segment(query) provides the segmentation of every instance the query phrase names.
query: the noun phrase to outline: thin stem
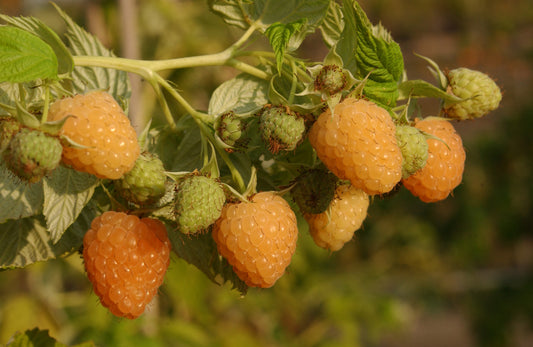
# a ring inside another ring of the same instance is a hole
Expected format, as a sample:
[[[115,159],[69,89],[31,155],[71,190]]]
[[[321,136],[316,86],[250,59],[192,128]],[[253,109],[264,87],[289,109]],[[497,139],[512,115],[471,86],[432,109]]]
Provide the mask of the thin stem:
[[[246,186],[242,177],[240,173],[233,163],[229,157],[227,152],[223,149],[217,146],[215,146],[219,154],[230,170],[233,179],[236,184],[237,184],[239,191],[243,192],[246,190]]]
[[[238,48],[242,46],[255,31],[257,29],[257,25],[254,21],[242,36],[231,46],[227,49],[230,49],[234,51]]]
[[[275,55],[273,52],[265,51],[240,51],[235,54],[235,57],[246,56],[256,57],[261,58],[265,58],[275,59]],[[313,82],[312,78],[308,75],[306,71],[296,64],[296,59],[289,55],[287,55],[283,58],[289,63],[294,62],[298,76],[305,82]]]
[[[295,70],[296,70],[296,65],[293,59],[290,62],[291,66],[291,70],[293,71],[291,84],[291,88],[288,101],[289,105],[293,103],[296,90],[298,84],[297,83],[297,78]]]
[[[272,76],[266,72],[248,64],[238,60],[234,58],[227,60],[226,65],[227,65],[246,73],[264,80],[269,80]]]
[[[49,108],[50,100],[50,88],[47,84],[44,88],[45,88],[44,98],[44,107],[42,116],[41,121],[41,123],[45,123],[47,120]]]
[[[206,124],[199,120],[195,119],[199,127],[201,132],[205,136],[201,136],[208,139],[215,148],[218,153],[226,164],[230,170],[232,177],[233,181],[237,184],[238,188],[241,192],[245,191],[246,187],[243,179],[240,173],[233,163],[229,157],[227,152],[219,146],[214,145],[216,142],[214,138],[213,134]]]
[[[154,80],[149,80],[156,94],[156,96],[163,110],[164,115],[172,131],[174,131],[177,129],[176,124],[173,117],[167,102],[162,93],[162,91],[160,85]]]
[[[168,81],[163,78],[158,74],[154,74],[156,82],[160,84],[167,92],[173,96],[188,113],[196,119],[199,119],[204,122],[209,124],[214,122],[214,117],[205,113],[198,111],[191,106],[187,101],[176,89],[172,87]]]

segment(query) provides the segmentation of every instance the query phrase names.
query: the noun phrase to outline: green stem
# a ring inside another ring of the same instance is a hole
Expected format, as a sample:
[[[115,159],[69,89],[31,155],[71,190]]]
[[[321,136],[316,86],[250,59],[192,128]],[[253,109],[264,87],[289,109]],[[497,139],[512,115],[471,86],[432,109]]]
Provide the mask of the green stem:
[[[226,65],[227,65],[239,70],[248,74],[264,80],[269,80],[272,76],[268,73],[255,67],[243,62],[238,60],[234,58],[227,60]]]
[[[226,164],[230,170],[232,177],[233,181],[237,184],[238,188],[241,192],[245,191],[246,187],[243,179],[240,173],[233,163],[229,157],[227,152],[221,147],[216,145],[216,141],[214,138],[213,134],[206,124],[200,121],[201,120],[196,120],[197,123],[203,136],[202,137],[208,139],[213,145],[220,156]]]
[[[160,85],[180,103],[180,104],[193,118],[201,120],[201,121],[209,124],[214,122],[214,117],[205,113],[198,111],[191,106],[187,101],[176,89],[172,87],[168,81],[163,78],[158,74],[155,74],[155,81]]]
[[[50,102],[50,88],[47,84],[44,88],[45,88],[44,98],[44,105],[43,112],[41,120],[41,123],[45,123],[47,120]]]
[[[163,95],[160,85],[154,80],[150,80],[150,84],[151,84],[153,88],[160,105],[162,107],[163,113],[172,131],[174,131],[177,129],[176,124],[173,117],[167,102]]]
[[[296,71],[296,65],[293,60],[290,61],[291,66],[291,70],[293,71],[291,84],[291,88],[288,101],[289,105],[293,104],[294,98],[298,84],[297,76]]]
[[[296,64],[296,59],[289,55],[285,55],[284,60],[290,64],[294,62],[295,70],[298,74],[298,77],[303,81],[308,83],[313,82],[313,80],[306,71]],[[275,59],[275,55],[273,52],[265,51],[240,51],[235,54],[235,57],[245,56],[249,56],[253,57]]]

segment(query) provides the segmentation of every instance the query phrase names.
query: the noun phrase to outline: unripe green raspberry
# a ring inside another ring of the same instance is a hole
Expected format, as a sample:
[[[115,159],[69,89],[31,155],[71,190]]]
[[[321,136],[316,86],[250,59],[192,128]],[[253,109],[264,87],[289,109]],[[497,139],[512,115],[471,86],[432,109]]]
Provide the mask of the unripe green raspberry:
[[[220,217],[221,211],[226,199],[224,191],[221,186],[216,180],[203,176],[194,174],[183,179],[177,187],[175,197],[175,214],[179,231],[186,234],[199,232],[206,229]]]
[[[406,125],[398,125],[396,128],[396,137],[398,142],[398,146],[400,147],[403,159],[402,164],[402,178],[405,179],[420,169],[424,167],[428,156],[428,145],[425,137],[417,128]]]
[[[0,117],[0,154],[8,147],[9,143],[15,134],[19,132],[21,128],[20,123],[11,117]]]
[[[346,86],[347,82],[347,78],[341,67],[334,65],[324,65],[320,71],[314,81],[315,90],[331,95],[335,94],[343,90]]]
[[[300,174],[296,179],[295,185],[291,190],[291,195],[292,197],[299,207],[301,212],[304,213],[318,214],[325,211],[334,197],[336,186],[337,177],[327,170],[323,169],[311,169]]]
[[[302,139],[305,129],[305,120],[285,106],[277,106],[267,105],[262,109],[260,116],[260,127],[262,139],[267,143],[270,151],[275,154],[281,150],[290,151],[295,149]]]
[[[120,179],[115,182],[118,192],[127,200],[133,202],[139,205],[143,205],[152,204],[158,201],[165,193],[165,186],[166,178],[165,169],[161,160],[155,154],[147,153],[142,153],[137,159],[133,168]]]
[[[3,154],[4,159],[8,168],[17,176],[21,179],[30,183],[34,183],[39,181],[46,175],[53,171],[58,165],[61,160],[62,148],[61,144],[58,138],[45,133],[41,131],[27,128],[22,128],[12,139]]]
[[[237,149],[242,149],[245,145],[246,141],[243,137],[243,132],[246,127],[246,123],[239,117],[233,112],[228,112],[221,115],[216,125],[216,132],[219,138],[226,144]]]
[[[502,97],[500,89],[496,83],[487,75],[481,72],[464,68],[460,68],[449,71],[448,75],[449,84],[448,91],[454,95],[467,100],[456,104],[450,105],[445,105],[445,111],[448,117],[462,120],[480,118],[498,107]]]

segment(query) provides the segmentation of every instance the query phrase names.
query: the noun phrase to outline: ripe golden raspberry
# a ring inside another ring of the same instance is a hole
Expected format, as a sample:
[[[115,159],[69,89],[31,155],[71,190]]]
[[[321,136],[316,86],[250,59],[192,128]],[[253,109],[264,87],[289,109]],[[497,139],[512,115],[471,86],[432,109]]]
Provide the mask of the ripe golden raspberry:
[[[147,218],[140,219],[136,216],[119,212],[109,211],[94,219],[89,230],[84,237],[83,246],[83,253],[85,268],[95,291],[103,306],[107,307],[114,315],[131,319],[137,318],[143,313],[147,304],[152,300],[163,281],[170,259],[170,244],[165,226],[158,220]]]
[[[272,192],[261,192],[254,195],[250,202],[232,203],[226,204],[219,219],[215,222],[212,233],[219,252],[232,265],[235,272],[248,286],[267,288],[272,286],[284,273],[291,260],[295,250],[298,233],[296,218],[288,203],[281,197]]]
[[[464,169],[464,164],[466,156],[461,139],[450,122],[442,119],[429,117],[415,122],[415,127],[425,132],[434,136],[439,139],[427,138],[428,150],[428,156],[426,164],[423,168],[407,178],[403,180],[403,185],[414,195],[418,197],[425,202],[435,202],[445,199],[461,182]]]
[[[339,178],[349,180],[356,187],[361,189],[370,195],[382,194],[391,191],[401,178],[402,160],[401,152],[395,136],[395,126],[388,112],[370,101],[347,98],[335,107],[334,115],[328,110],[321,114],[310,130],[309,139],[318,156],[327,167]]]
[[[367,215],[367,211],[369,204],[369,197],[365,192],[349,184],[347,185],[339,185],[336,190],[336,195],[326,211],[319,214],[303,214],[309,225],[309,231],[315,242],[320,247],[333,251],[340,250],[344,245],[353,238],[354,232],[360,228]]]
[[[63,162],[72,166],[75,170],[87,172],[101,178],[118,179],[125,173],[132,169],[140,153],[140,149],[135,131],[120,106],[110,94],[102,91],[96,91],[83,95],[79,95],[58,100],[51,105],[48,118],[50,121],[59,120],[71,115],[64,124],[61,133],[87,148],[77,148],[65,146],[63,153]]]

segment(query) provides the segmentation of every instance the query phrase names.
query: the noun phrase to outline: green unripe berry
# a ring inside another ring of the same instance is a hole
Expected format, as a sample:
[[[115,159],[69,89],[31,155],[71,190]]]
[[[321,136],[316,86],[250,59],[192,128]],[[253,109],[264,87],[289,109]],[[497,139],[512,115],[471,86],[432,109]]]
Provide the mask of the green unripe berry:
[[[216,180],[203,176],[194,174],[184,178],[177,187],[175,197],[175,205],[174,207],[176,220],[179,231],[186,234],[195,233],[206,229],[211,225],[219,218],[226,199],[224,191],[221,186]]]
[[[3,157],[9,170],[21,179],[30,183],[34,183],[39,181],[45,176],[54,170],[60,163],[63,148],[58,138],[38,130],[26,128],[24,128],[14,135],[6,149],[3,153]]]
[[[428,155],[428,146],[425,135],[420,132],[417,128],[406,125],[398,125],[396,128],[396,136],[399,147],[401,151],[403,160],[402,163],[402,178],[407,178],[425,166]]]
[[[246,142],[243,137],[243,133],[246,127],[246,123],[239,117],[235,113],[231,112],[228,112],[221,115],[216,125],[216,132],[219,138],[226,144],[237,149],[240,149],[244,147]]]
[[[459,103],[444,106],[446,115],[451,118],[462,120],[480,118],[498,107],[502,97],[500,89],[496,83],[487,75],[481,72],[464,68],[459,68],[450,71],[448,74],[449,85],[448,86],[448,92],[466,100]]]
[[[281,150],[288,151],[294,150],[301,141],[305,132],[305,120],[285,106],[275,106],[267,105],[262,110],[260,116],[260,130],[263,141],[267,144],[270,151],[275,154]]]
[[[315,90],[331,95],[338,93],[343,90],[346,86],[347,82],[347,78],[341,67],[334,65],[325,65],[319,72],[314,82]]]
[[[149,153],[142,153],[137,159],[133,168],[120,179],[115,182],[118,191],[126,200],[140,205],[144,205],[156,203],[165,193],[166,176],[164,166],[162,162],[156,155]]]

